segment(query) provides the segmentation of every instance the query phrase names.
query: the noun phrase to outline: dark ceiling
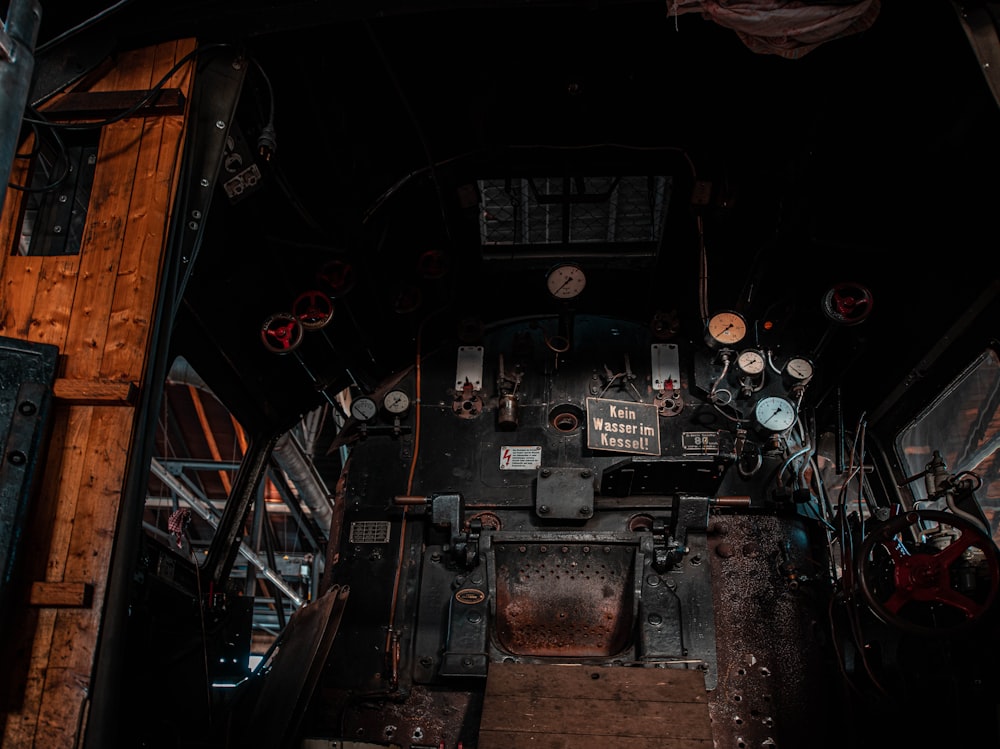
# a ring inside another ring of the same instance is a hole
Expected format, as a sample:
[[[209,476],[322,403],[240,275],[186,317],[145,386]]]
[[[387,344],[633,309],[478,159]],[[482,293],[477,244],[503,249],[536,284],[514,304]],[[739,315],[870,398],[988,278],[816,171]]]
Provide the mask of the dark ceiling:
[[[844,376],[855,363],[859,340],[878,341],[861,374],[885,373],[865,386],[876,401],[922,354],[912,346],[917,331],[942,332],[995,275],[995,211],[1000,202],[1000,116],[952,2],[883,2],[870,29],[826,41],[794,59],[754,51],[731,29],[695,13],[669,16],[666,2],[461,3],[420,8],[383,4],[216,2],[125,3],[70,39],[93,56],[177,36],[244,49],[254,63],[247,72],[234,130],[254,150],[272,105],[276,148],[257,190],[233,202],[219,188],[177,327],[175,346],[216,384],[239,378],[232,405],[246,422],[285,425],[317,398],[319,387],[342,388],[354,378],[369,386],[413,363],[415,350],[455,336],[470,319],[488,321],[546,310],[540,279],[549,262],[486,262],[479,243],[476,205],[463,202],[477,178],[603,174],[667,174],[672,183],[667,230],[655,258],[643,261],[593,261],[595,283],[579,310],[647,318],[660,311],[677,311],[685,335],[698,328],[700,278],[707,273],[709,306],[784,317],[811,348],[829,342],[817,301],[834,282],[854,282],[872,290],[874,313],[844,346]],[[259,326],[269,314],[287,309],[299,294],[321,286],[330,262],[351,263],[356,284],[337,299],[335,321],[293,356],[271,354],[259,344]],[[62,33],[108,6],[44,3],[39,59],[42,70],[63,58]],[[444,273],[421,273],[420,257],[443,252]],[[400,293],[414,286],[421,294],[414,305],[399,305]]]

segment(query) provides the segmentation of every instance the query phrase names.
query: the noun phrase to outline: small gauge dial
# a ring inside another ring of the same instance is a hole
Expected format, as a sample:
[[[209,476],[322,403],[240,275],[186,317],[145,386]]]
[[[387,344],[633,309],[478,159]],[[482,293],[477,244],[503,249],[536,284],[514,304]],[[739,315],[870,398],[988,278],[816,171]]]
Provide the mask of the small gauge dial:
[[[586,276],[584,270],[578,265],[571,263],[564,263],[554,267],[548,272],[546,281],[548,291],[555,299],[568,300],[577,297],[584,289],[586,285]]]
[[[383,402],[383,407],[389,414],[398,415],[405,413],[410,408],[410,396],[405,392],[398,389],[394,389],[385,395]]]
[[[350,408],[350,415],[359,421],[369,421],[377,415],[378,407],[376,403],[372,398],[366,396],[362,396],[352,400]]]
[[[747,324],[745,319],[738,313],[731,311],[722,311],[710,316],[706,328],[706,339],[709,346],[719,347],[734,346],[744,339],[747,332]]]
[[[800,356],[793,356],[788,359],[784,367],[784,374],[794,383],[798,383],[803,384],[811,379],[814,373],[814,367],[812,362],[807,358]]]
[[[759,426],[766,430],[774,432],[780,432],[790,428],[795,422],[797,417],[795,405],[786,398],[779,396],[767,396],[757,402],[754,411],[754,416]]]
[[[746,349],[737,356],[736,363],[741,373],[752,376],[756,376],[763,373],[765,366],[765,358],[761,351],[754,349]]]

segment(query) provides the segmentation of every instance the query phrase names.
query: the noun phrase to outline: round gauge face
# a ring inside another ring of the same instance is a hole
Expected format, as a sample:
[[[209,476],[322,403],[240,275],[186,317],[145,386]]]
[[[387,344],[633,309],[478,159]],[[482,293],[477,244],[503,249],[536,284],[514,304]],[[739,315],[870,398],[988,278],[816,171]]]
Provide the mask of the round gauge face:
[[[707,335],[710,343],[725,346],[737,345],[747,334],[747,324],[744,318],[738,313],[730,311],[722,311],[709,318],[707,325]]]
[[[795,356],[788,359],[784,368],[785,373],[793,380],[799,382],[804,382],[810,379],[815,371],[812,363],[809,359],[799,356]]]
[[[387,393],[383,400],[383,407],[389,414],[398,415],[404,413],[410,407],[410,399],[408,394],[401,390],[396,389]]]
[[[547,288],[550,294],[557,299],[566,300],[577,297],[584,290],[586,283],[586,274],[580,266],[570,263],[564,263],[556,266],[549,271],[547,277]]]
[[[754,416],[757,422],[762,428],[775,432],[780,432],[786,430],[794,424],[796,419],[796,410],[794,404],[786,398],[779,396],[769,396],[759,400],[754,409]]]
[[[351,416],[360,421],[366,421],[370,420],[376,416],[378,409],[376,402],[371,397],[363,396],[353,400],[351,404],[350,411]]]
[[[760,375],[764,370],[765,364],[765,360],[763,355],[760,351],[752,349],[748,349],[739,353],[736,363],[741,372],[748,375]]]

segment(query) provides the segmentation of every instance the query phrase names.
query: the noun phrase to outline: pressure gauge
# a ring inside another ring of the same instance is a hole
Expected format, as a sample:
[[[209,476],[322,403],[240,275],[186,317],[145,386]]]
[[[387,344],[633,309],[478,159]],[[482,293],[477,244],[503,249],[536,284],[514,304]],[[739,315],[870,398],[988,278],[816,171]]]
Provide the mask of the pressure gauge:
[[[754,349],[746,349],[738,354],[736,361],[736,366],[742,374],[755,377],[763,373],[765,366],[765,358],[761,351]]]
[[[579,265],[572,263],[563,263],[554,267],[548,272],[546,281],[548,291],[555,299],[566,300],[575,298],[584,290],[586,283],[586,276],[584,271]]]
[[[784,431],[793,425],[796,419],[796,408],[790,400],[781,396],[770,396],[759,399],[754,410],[754,416],[758,425],[767,431],[780,432]]]
[[[362,396],[352,400],[350,408],[350,415],[355,419],[362,422],[369,421],[377,415],[378,408],[376,402],[371,398],[366,396]]]
[[[706,328],[706,342],[713,348],[736,346],[747,334],[747,322],[739,313],[731,311],[721,311],[711,316],[708,320]]]
[[[802,356],[792,356],[786,362],[783,369],[783,373],[791,384],[799,384],[804,385],[812,378],[814,371],[813,363],[808,359]]]
[[[407,393],[398,389],[394,389],[386,394],[383,400],[383,407],[387,413],[396,416],[403,414],[410,408],[410,399]]]

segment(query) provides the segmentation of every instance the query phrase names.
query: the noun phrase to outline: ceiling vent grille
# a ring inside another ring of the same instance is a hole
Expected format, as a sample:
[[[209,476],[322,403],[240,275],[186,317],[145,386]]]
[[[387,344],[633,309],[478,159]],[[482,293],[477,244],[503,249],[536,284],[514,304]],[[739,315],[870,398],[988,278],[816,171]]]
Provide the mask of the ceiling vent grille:
[[[480,240],[486,257],[548,256],[560,248],[576,254],[609,252],[615,255],[654,255],[658,252],[670,196],[671,178],[666,176],[589,176],[585,177],[563,177],[483,179],[478,182],[480,197]]]

